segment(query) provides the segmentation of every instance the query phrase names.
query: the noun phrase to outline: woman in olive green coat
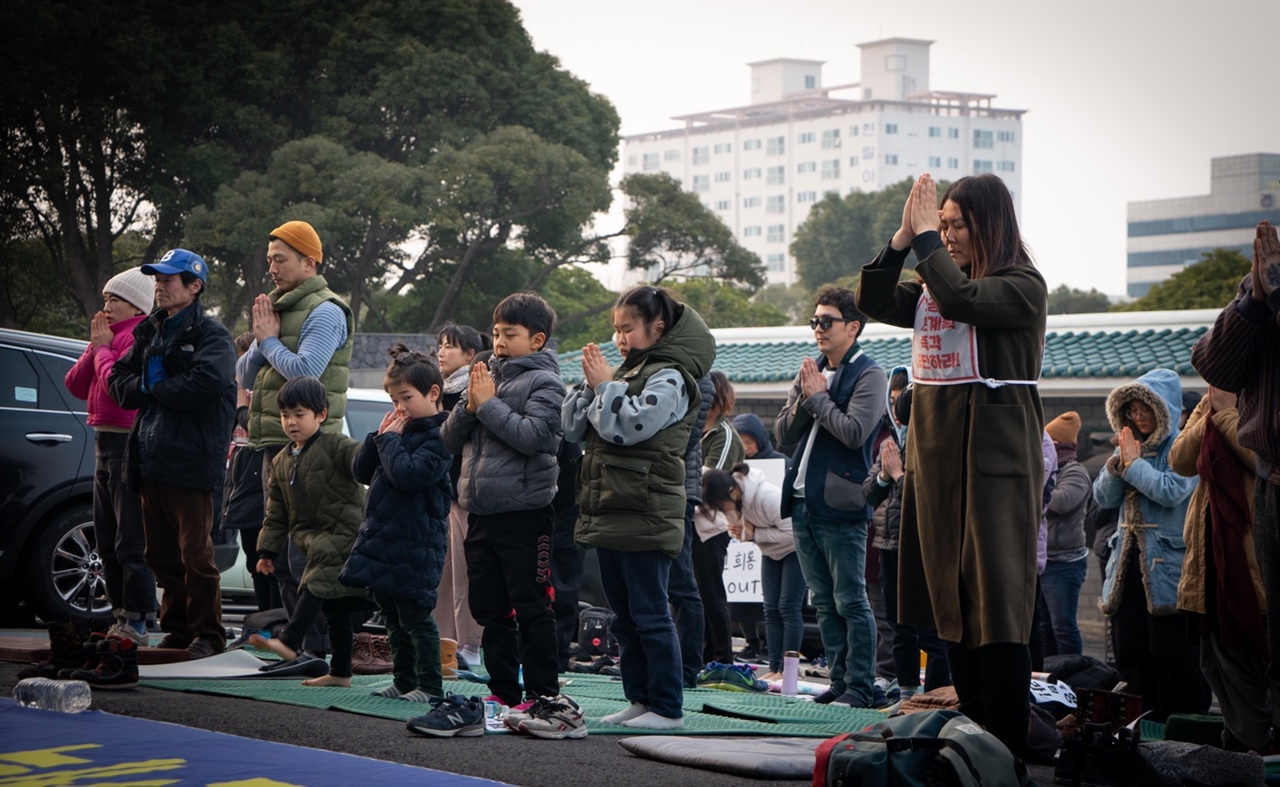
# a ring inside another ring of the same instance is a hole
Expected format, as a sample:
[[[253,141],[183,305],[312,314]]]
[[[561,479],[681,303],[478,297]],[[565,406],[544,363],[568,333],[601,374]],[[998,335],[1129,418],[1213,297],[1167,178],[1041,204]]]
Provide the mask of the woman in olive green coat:
[[[899,617],[905,623],[935,627],[947,646],[961,710],[1020,753],[1026,742],[1030,661],[1027,645],[1035,599],[1037,534],[1041,515],[1043,464],[1040,450],[1044,420],[1036,384],[1041,371],[1048,293],[1020,238],[1011,198],[1003,183],[993,175],[961,178],[948,188],[939,211],[935,184],[927,173],[917,181],[904,209],[903,223],[888,246],[862,273],[857,306],[880,322],[913,328],[913,398],[901,519]],[[898,282],[908,248],[916,252],[918,281]]]

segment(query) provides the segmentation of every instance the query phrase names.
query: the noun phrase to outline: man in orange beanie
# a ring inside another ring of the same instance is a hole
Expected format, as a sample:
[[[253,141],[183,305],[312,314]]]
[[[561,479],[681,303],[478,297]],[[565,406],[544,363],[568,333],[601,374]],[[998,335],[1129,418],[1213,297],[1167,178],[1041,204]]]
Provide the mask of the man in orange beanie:
[[[346,302],[331,290],[318,269],[323,260],[323,247],[318,234],[309,222],[289,221],[270,232],[267,254],[269,270],[276,289],[256,297],[252,310],[252,328],[255,340],[237,362],[236,371],[241,387],[253,391],[248,416],[249,445],[263,451],[263,471],[264,495],[273,458],[290,441],[283,430],[277,398],[278,391],[287,380],[306,375],[318,378],[328,391],[329,415],[321,430],[340,432],[343,426],[354,326],[352,311]],[[297,580],[305,561],[299,552],[296,562],[289,557],[294,551],[293,546],[279,558],[275,575],[280,582],[286,609],[291,612],[297,589]],[[328,642],[321,624],[303,641],[304,650],[323,651]]]

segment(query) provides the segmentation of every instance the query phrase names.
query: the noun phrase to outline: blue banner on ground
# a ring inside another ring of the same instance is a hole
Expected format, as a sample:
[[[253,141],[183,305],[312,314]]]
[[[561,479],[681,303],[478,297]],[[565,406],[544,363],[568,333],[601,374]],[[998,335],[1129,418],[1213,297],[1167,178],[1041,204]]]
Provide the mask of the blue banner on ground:
[[[99,711],[69,714],[21,707],[12,700],[0,699],[0,786],[33,784],[168,785],[195,787],[249,785],[256,787],[326,787],[348,787],[353,784],[422,785],[449,787],[480,787],[498,782],[327,751],[260,741],[171,724],[112,715]]]

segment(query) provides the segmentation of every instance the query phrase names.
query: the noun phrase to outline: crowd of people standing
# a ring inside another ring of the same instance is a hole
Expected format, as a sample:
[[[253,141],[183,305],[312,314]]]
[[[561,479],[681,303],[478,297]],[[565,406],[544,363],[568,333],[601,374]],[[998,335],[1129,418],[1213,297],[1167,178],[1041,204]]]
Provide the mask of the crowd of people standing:
[[[328,662],[308,685],[350,686],[353,623],[378,608],[391,638],[395,683],[379,694],[431,706],[409,728],[439,737],[481,734],[484,709],[474,699],[442,694],[441,639],[489,671],[490,700],[504,704],[510,729],[548,739],[586,735],[581,707],[561,692],[584,547],[595,548],[620,650],[620,674],[630,707],[602,721],[649,730],[682,726],[682,694],[708,662],[733,664],[731,615],[722,576],[729,540],[753,541],[761,548],[767,679],[781,678],[784,654],[802,647],[802,598],[812,598],[831,686],[815,701],[875,709],[887,705],[884,651],[901,697],[921,689],[919,652],[928,654],[923,691],[953,683],[962,711],[1021,754],[1027,743],[1030,674],[1044,653],[1081,653],[1076,607],[1088,560],[1084,520],[1092,509],[1112,512],[1101,607],[1113,624],[1116,667],[1156,716],[1205,710],[1217,694],[1233,741],[1258,752],[1273,747],[1280,634],[1265,610],[1280,601],[1280,537],[1276,533],[1280,456],[1280,242],[1268,222],[1259,224],[1252,271],[1191,358],[1211,388],[1185,420],[1178,374],[1158,368],[1112,391],[1105,404],[1116,450],[1093,480],[1078,460],[1079,414],[1046,419],[1037,388],[1044,347],[1048,292],[1020,236],[1009,192],[994,175],[961,178],[940,195],[927,174],[915,183],[892,239],[862,271],[857,291],[829,286],[817,294],[811,323],[817,352],[802,363],[770,431],[754,413],[735,417],[733,388],[715,363],[715,340],[696,311],[663,288],[641,285],[621,294],[612,312],[617,369],[593,343],[582,349],[582,383],[566,390],[550,340],[556,312],[534,292],[509,295],[494,308],[492,335],[454,324],[441,331],[434,355],[393,347],[384,382],[390,411],[374,433],[342,435],[354,332],[353,313],[322,276],[323,245],[311,224],[291,220],[268,234],[267,257],[274,289],[253,301],[250,332],[237,340],[202,308],[208,273],[203,258],[183,248],[110,279],[84,355],[67,376],[68,389],[87,400],[98,452],[93,502],[115,620],[107,637],[120,649],[145,644],[149,620],[165,632],[160,646],[207,658],[227,647],[211,540],[216,492],[224,491],[229,526],[241,529],[261,606],[281,604],[289,621],[280,635],[252,640],[290,664]],[[885,372],[858,342],[868,319],[912,329],[912,363]],[[781,486],[750,463],[774,454],[785,461]],[[901,276],[908,254],[915,255],[914,278]]]

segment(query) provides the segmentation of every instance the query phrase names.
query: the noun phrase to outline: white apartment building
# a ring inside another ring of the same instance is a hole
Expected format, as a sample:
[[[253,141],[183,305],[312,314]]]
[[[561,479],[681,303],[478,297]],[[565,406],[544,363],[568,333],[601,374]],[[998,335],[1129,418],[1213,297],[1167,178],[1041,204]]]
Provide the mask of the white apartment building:
[[[929,88],[929,40],[893,38],[861,44],[861,82],[823,86],[821,60],[779,59],[750,63],[752,104],[672,118],[685,124],[681,128],[624,137],[623,154],[625,174],[667,172],[723,219],[743,246],[757,253],[767,266],[769,283],[794,284],[797,275],[788,245],[814,203],[826,194],[846,195],[856,190],[873,191],[927,171],[940,180],[953,180],[968,174],[993,173],[1004,179],[1019,207],[1022,170],[1022,110],[993,108],[991,94],[934,91]]]
[[[1218,248],[1240,251],[1247,258],[1251,258],[1257,223],[1265,219],[1280,226],[1280,153],[1253,153],[1212,159],[1209,195],[1129,202],[1127,212],[1127,295],[1139,297],[1186,266],[1199,261],[1203,253]]]

